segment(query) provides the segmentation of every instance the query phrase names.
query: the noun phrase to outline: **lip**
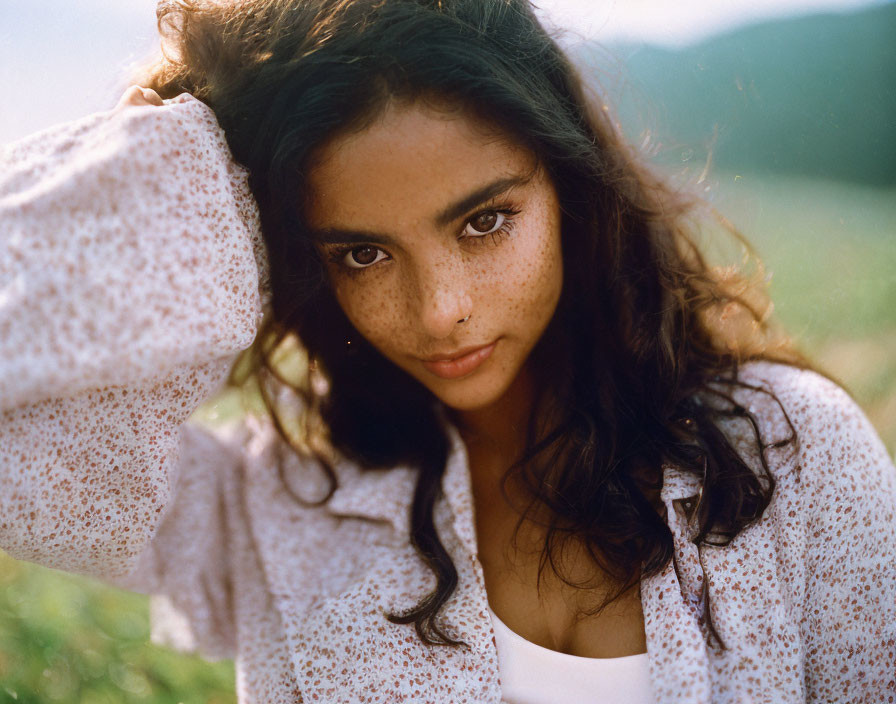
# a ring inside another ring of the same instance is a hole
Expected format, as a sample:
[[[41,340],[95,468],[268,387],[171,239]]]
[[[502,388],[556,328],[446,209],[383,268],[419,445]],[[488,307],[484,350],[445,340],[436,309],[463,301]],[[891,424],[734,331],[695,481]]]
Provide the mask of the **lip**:
[[[450,355],[438,355],[431,358],[421,360],[423,364],[431,373],[442,378],[449,379],[459,378],[470,374],[491,356],[497,342],[497,340],[486,345],[460,350]]]

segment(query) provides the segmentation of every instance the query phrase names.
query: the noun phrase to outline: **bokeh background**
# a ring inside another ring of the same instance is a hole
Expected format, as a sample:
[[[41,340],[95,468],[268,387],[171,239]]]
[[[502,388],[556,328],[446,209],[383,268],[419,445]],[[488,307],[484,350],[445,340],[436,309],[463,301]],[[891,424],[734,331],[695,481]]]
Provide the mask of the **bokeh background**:
[[[767,265],[778,316],[812,359],[841,380],[867,411],[892,454],[896,448],[896,46],[896,3],[862,0],[745,0],[669,2],[662,0],[542,0],[539,11],[618,115],[626,135],[685,188],[696,189],[752,242]],[[235,702],[232,662],[211,664],[148,644],[147,599],[81,578],[14,561],[0,552],[0,702],[159,703]],[[112,107],[126,86],[128,71],[156,48],[154,0],[0,0],[0,144],[51,125]],[[221,413],[213,406],[202,415],[208,421]]]

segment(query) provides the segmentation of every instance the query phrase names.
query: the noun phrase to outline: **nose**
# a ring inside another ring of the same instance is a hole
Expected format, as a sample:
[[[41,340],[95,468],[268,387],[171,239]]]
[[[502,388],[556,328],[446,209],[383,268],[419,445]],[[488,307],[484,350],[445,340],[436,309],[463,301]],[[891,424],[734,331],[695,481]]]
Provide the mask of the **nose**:
[[[426,334],[437,339],[448,338],[454,331],[455,327],[472,313],[472,299],[469,292],[469,284],[463,262],[450,257],[446,257],[430,263],[419,275],[419,319]]]

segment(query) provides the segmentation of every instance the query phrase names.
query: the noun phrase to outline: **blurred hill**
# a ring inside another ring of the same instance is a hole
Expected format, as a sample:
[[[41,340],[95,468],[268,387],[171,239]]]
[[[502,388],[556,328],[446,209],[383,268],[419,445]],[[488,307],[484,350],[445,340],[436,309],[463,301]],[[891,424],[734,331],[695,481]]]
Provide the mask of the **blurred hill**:
[[[647,133],[660,162],[705,161],[711,153],[714,167],[730,170],[802,175],[880,185],[896,185],[896,3],[891,2],[848,14],[813,15],[753,25],[677,50],[642,45],[605,47],[593,42],[577,46],[578,57],[604,84],[608,99],[616,106],[628,137],[639,144]]]

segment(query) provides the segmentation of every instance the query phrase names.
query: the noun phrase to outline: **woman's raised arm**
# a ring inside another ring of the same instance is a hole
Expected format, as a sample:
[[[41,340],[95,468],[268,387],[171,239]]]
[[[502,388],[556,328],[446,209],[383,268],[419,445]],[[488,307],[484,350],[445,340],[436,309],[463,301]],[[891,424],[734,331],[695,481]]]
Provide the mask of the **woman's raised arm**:
[[[196,454],[183,443],[197,433],[182,427],[191,412],[221,384],[236,354],[252,343],[262,313],[265,267],[256,206],[248,187],[245,170],[234,163],[212,111],[186,93],[159,106],[124,100],[117,109],[49,129],[0,148],[0,546],[15,557],[110,578],[131,572],[165,514],[177,483],[181,454]],[[214,452],[207,461],[221,462]]]

